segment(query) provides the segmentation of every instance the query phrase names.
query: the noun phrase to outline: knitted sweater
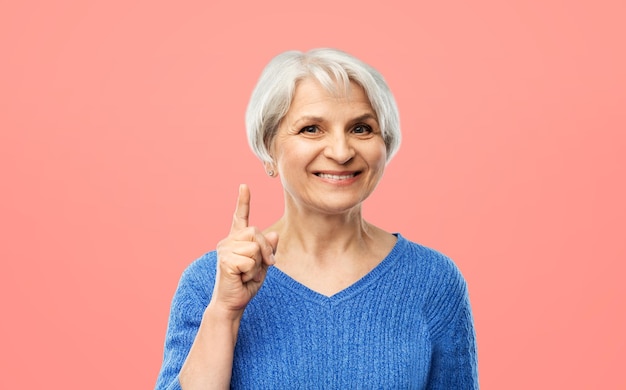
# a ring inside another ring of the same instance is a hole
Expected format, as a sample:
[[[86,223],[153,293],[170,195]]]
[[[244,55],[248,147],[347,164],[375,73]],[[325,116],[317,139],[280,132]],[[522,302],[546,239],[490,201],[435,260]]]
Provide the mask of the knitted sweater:
[[[478,389],[477,359],[474,328],[465,281],[452,261],[436,251],[411,242],[397,234],[397,242],[387,257],[375,268],[351,286],[330,297],[314,292],[274,267],[269,268],[264,284],[245,309],[241,322],[234,354],[231,388],[241,389]],[[173,300],[165,344],[164,360],[155,389],[180,389],[178,373],[194,340],[204,311],[210,300],[216,273],[216,255],[214,251],[204,255],[189,266],[183,274]]]

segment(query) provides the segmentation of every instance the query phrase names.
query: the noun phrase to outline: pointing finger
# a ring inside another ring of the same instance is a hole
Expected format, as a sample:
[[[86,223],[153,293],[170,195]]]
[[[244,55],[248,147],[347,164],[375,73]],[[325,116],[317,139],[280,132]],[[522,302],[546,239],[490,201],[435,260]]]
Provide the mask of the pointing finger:
[[[238,199],[236,209],[233,216],[233,220],[231,229],[231,233],[244,229],[248,227],[249,214],[250,210],[250,192],[248,186],[242,183],[239,187]]]

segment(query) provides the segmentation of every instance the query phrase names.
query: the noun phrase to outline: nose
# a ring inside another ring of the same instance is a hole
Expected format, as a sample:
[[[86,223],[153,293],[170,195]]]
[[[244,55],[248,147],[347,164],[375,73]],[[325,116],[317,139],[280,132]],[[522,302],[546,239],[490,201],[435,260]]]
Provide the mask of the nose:
[[[340,131],[335,133],[332,137],[327,137],[327,144],[324,150],[324,156],[335,161],[340,164],[345,164],[349,162],[355,155],[355,151],[347,135],[344,131]]]

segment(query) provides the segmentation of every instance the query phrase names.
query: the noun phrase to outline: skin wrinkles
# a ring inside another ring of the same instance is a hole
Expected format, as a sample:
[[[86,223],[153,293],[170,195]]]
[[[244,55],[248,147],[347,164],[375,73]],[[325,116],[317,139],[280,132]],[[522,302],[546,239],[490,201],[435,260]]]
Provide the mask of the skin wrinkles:
[[[325,124],[325,119],[321,117],[311,116],[307,116],[305,115],[294,122],[291,126],[290,131],[296,133],[302,131],[303,127],[319,124]],[[379,128],[378,123],[376,116],[372,113],[366,113],[356,117],[349,123],[349,127],[355,126],[362,123],[368,126],[371,131],[371,133],[375,133]]]
[[[331,94],[315,81],[306,78],[298,86],[289,110],[279,127],[271,149],[275,164],[285,190],[286,211],[290,208],[332,214],[355,212],[360,215],[361,202],[371,194],[382,176],[386,162],[386,149],[375,114],[363,89],[353,82],[348,93],[339,97]],[[321,172],[357,173],[353,183],[346,186],[324,182],[316,173]],[[313,127],[304,133],[302,129]],[[358,133],[355,128],[360,128]]]

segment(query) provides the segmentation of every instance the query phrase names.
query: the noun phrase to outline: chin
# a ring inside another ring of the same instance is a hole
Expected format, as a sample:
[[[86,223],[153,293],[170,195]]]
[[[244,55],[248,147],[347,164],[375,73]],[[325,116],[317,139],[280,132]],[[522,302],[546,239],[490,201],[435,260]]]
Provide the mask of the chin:
[[[348,199],[338,199],[336,198],[332,200],[326,199],[322,201],[315,203],[312,208],[324,214],[335,215],[348,213],[356,210],[360,210],[362,203],[365,198],[359,197],[360,198],[351,197]],[[338,198],[342,198],[340,195]]]

